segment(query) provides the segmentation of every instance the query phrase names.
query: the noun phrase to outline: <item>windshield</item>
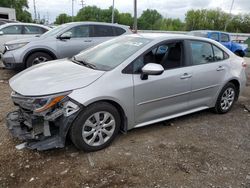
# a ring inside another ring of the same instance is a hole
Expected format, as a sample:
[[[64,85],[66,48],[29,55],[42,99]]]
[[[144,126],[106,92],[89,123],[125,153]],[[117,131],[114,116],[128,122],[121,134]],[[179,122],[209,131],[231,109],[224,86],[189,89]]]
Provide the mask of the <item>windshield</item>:
[[[63,24],[63,25],[58,26],[48,31],[42,35],[40,36],[42,37],[46,37],[55,35],[60,32],[60,31],[68,26],[67,24]]]
[[[128,58],[136,52],[147,44],[153,40],[149,39],[136,37],[122,36],[109,41],[103,43],[95,47],[89,49],[75,56],[74,59],[78,61],[86,62],[86,63],[94,65],[97,69],[107,71],[112,69],[119,65]]]

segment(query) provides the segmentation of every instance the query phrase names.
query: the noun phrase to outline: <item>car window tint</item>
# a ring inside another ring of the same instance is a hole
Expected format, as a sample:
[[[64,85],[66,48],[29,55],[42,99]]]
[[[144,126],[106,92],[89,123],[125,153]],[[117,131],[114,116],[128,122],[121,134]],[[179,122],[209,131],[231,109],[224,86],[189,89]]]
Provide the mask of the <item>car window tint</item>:
[[[115,35],[114,33],[115,36],[119,36],[125,33],[127,31],[122,28],[117,27],[113,27],[114,31]]]
[[[78,26],[74,27],[67,31],[67,33],[71,33],[71,38],[80,38],[89,37],[89,26],[85,25],[83,26]]]
[[[219,34],[217,33],[211,33],[210,38],[216,41],[219,41]]]
[[[174,43],[170,43],[162,44],[156,47],[148,52],[144,55],[138,58],[133,64],[133,72],[136,73],[140,73],[143,66],[149,63],[153,63],[160,64],[164,67],[165,70],[171,69],[178,68],[182,66],[183,54],[183,46],[182,42],[172,42]]]
[[[113,30],[111,26],[99,25],[94,25],[93,28],[93,37],[107,37],[114,36]]]
[[[16,26],[10,26],[2,29],[1,31],[5,34],[22,34],[22,26],[18,25],[14,25]]]
[[[222,33],[221,36],[221,42],[229,42],[230,40],[229,39],[229,35],[225,34]]]
[[[220,49],[217,47],[213,45],[214,55],[214,59],[215,61],[219,61],[224,59],[224,52]]]
[[[190,43],[192,56],[193,60],[193,64],[196,65],[203,64],[211,62],[213,62],[213,52],[211,44],[206,42],[196,41],[191,41]]]
[[[40,27],[34,26],[24,26],[24,34],[43,34],[44,33],[44,29]]]

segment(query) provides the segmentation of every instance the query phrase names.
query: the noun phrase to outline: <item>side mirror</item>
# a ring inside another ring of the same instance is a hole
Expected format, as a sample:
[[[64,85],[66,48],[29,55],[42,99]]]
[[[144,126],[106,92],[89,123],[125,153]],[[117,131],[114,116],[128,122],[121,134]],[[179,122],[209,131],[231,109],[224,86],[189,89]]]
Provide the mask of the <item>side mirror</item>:
[[[144,80],[148,79],[148,75],[161,75],[164,71],[164,69],[162,65],[154,63],[149,63],[145,65],[142,69],[141,79]]]
[[[72,33],[70,32],[66,32],[64,33],[58,37],[60,40],[66,40],[71,39],[72,35]]]
[[[2,31],[0,31],[0,35],[4,35],[4,32]]]

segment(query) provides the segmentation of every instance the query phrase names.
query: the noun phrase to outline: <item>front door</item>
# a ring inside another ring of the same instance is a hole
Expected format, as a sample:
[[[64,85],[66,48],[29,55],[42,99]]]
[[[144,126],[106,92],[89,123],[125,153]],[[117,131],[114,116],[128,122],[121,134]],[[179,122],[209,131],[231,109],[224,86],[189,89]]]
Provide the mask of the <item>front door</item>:
[[[60,57],[59,58],[71,57],[86,49],[94,45],[93,39],[90,37],[90,29],[88,25],[79,25],[81,26],[76,26],[72,28],[65,32],[71,35],[71,38],[69,39],[60,40],[59,38],[57,41],[57,47],[59,54]]]
[[[182,41],[177,41],[168,43],[164,44],[161,44],[148,52],[144,55],[138,58],[134,63],[134,68],[135,74],[133,75],[134,85],[135,109],[135,120],[137,125],[156,120],[163,119],[168,116],[183,112],[187,109],[187,103],[189,98],[189,94],[191,89],[191,79],[192,75],[190,74],[191,70],[190,67],[185,67],[186,61],[184,51],[184,46]],[[148,63],[156,63],[160,64],[164,67],[165,71],[161,75],[155,76],[149,76],[147,80],[142,80],[140,76],[140,71],[141,67]]]

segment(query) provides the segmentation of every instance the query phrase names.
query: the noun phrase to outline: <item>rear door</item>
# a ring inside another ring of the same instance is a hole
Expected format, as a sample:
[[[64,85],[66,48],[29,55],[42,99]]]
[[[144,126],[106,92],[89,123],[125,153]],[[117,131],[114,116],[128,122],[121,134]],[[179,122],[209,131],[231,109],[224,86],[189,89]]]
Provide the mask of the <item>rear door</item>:
[[[77,25],[79,26],[75,26],[68,30],[63,33],[70,33],[71,37],[70,39],[66,39],[62,40],[58,39],[57,42],[57,51],[59,52],[60,58],[71,57],[88,48],[94,45],[94,42],[90,36],[90,26],[88,25]]]
[[[6,27],[0,30],[1,31],[4,33],[1,35],[0,36],[0,52],[3,52],[4,50],[4,45],[5,43],[10,41],[15,40],[20,36],[22,36],[22,26],[20,25],[13,25]]]
[[[221,87],[226,76],[227,71],[230,69],[230,64],[228,58],[229,56],[222,50],[218,47],[207,42],[202,41],[190,40],[189,42],[190,48],[190,52],[192,59],[192,91],[191,91],[189,104],[190,108],[210,107],[213,100],[216,95]]]
[[[96,45],[111,39],[114,37],[114,31],[112,26],[106,25],[93,25],[89,26],[91,27],[91,39],[90,39],[94,46],[95,45]]]

